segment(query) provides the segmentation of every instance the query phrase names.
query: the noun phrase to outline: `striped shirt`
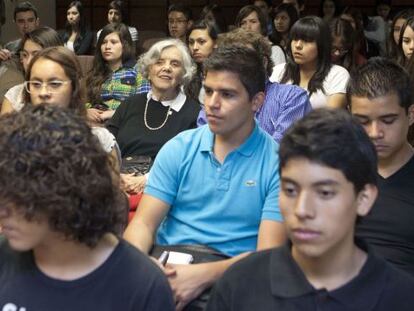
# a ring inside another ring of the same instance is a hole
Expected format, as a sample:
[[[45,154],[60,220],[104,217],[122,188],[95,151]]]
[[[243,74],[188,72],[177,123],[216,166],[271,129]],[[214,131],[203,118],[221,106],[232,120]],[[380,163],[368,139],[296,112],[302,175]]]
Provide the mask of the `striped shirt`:
[[[280,142],[285,132],[293,122],[301,118],[312,110],[306,91],[297,86],[268,82],[266,83],[265,94],[265,99],[263,104],[260,109],[256,112],[256,118],[261,128],[273,137],[274,140],[278,143]],[[197,119],[197,125],[200,126],[207,123],[204,106]]]

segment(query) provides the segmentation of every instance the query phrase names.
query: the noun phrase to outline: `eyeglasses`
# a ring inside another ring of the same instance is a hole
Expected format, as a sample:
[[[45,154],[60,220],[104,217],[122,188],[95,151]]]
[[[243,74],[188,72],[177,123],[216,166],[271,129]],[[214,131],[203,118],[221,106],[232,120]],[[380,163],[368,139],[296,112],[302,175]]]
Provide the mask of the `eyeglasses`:
[[[348,53],[349,49],[344,48],[332,47],[331,52],[333,54],[337,52],[341,55],[343,55],[347,53]]]
[[[27,92],[29,93],[40,92],[44,86],[45,88],[46,86],[46,91],[49,93],[54,93],[59,92],[60,88],[64,85],[71,82],[70,80],[64,80],[66,81],[58,80],[53,80],[51,81],[46,82],[36,81],[26,81],[24,82],[24,86]]]
[[[183,24],[187,22],[187,20],[185,19],[168,19],[168,23],[172,25],[173,24]]]

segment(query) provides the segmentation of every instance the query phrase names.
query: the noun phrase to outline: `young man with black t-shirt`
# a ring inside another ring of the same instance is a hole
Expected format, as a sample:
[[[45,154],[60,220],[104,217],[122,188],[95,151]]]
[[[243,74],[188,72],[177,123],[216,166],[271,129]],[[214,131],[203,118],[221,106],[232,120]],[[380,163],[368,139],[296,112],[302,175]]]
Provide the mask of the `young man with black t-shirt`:
[[[128,243],[117,237],[126,218],[125,199],[120,190],[118,178],[106,153],[83,119],[57,107],[29,106],[18,113],[5,115],[0,118],[0,232],[0,310],[22,310],[33,311],[56,310],[62,311],[85,310],[143,310],[175,310],[170,288],[160,269],[145,256]]]
[[[360,125],[345,111],[320,109],[315,110],[291,127],[282,140],[279,151],[281,184],[280,205],[289,241],[285,246],[253,254],[232,266],[215,287],[207,308],[208,311],[235,310],[281,310],[285,311],[302,310],[333,310],[337,311],[364,310],[386,311],[393,310],[411,310],[414,303],[414,280],[408,275],[396,269],[381,258],[375,256],[362,240],[354,239],[354,230],[356,219],[368,213],[377,195],[376,180],[376,156],[374,147]]]
[[[369,215],[359,222],[356,229],[357,236],[363,238],[377,253],[396,266],[414,276],[414,151],[407,138],[408,130],[414,119],[414,99],[409,74],[401,67],[389,60],[381,58],[373,58],[353,73],[348,86],[347,95],[352,114],[360,121],[375,146],[379,160],[377,173],[379,190],[379,195]]]

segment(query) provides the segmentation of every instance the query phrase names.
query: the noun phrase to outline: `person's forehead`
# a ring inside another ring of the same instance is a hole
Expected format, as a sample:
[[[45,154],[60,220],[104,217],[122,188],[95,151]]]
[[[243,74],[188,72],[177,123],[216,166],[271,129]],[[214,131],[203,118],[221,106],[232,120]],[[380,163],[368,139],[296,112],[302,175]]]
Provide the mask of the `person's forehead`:
[[[179,18],[187,19],[186,18],[186,17],[184,13],[179,11],[171,11],[168,15],[168,17]]]
[[[238,74],[235,72],[228,70],[208,70],[205,77],[205,86],[210,87],[229,90],[230,89],[240,91],[246,91],[244,87]]]
[[[380,116],[384,114],[394,113],[398,113],[404,109],[400,104],[400,99],[398,95],[394,93],[391,93],[386,95],[378,97],[373,98],[369,98],[365,96],[351,96],[351,112],[354,113],[367,115],[374,116]]]
[[[27,10],[29,11],[24,11],[16,13],[16,20],[23,19],[35,18],[35,15],[33,11],[31,10]]]
[[[340,169],[329,166],[327,164],[306,158],[305,156],[296,156],[287,160],[287,161],[283,167],[281,167],[281,175],[282,181],[293,181],[300,185],[327,184],[340,184],[346,182],[347,180],[344,174]],[[306,171],[306,176],[302,176],[305,169]]]
[[[259,0],[258,1],[254,1],[254,5],[259,7],[263,7],[267,8],[268,6],[266,2],[267,1]]]

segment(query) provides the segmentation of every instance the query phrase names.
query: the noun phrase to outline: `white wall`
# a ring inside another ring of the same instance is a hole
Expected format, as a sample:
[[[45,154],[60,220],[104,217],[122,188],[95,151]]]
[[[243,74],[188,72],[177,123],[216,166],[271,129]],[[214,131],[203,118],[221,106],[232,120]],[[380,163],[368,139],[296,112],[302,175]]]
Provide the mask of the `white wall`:
[[[56,27],[56,4],[54,0],[29,0],[34,5],[35,5],[38,10],[39,15],[41,24],[47,26],[54,28]],[[19,37],[19,34],[14,24],[13,19],[13,13],[15,5],[20,1],[14,0],[4,0],[6,7],[6,23],[2,26],[1,42],[6,43],[10,41]]]

